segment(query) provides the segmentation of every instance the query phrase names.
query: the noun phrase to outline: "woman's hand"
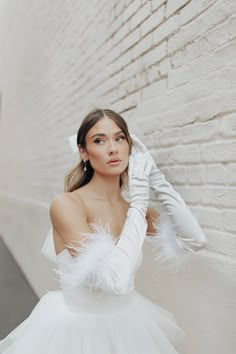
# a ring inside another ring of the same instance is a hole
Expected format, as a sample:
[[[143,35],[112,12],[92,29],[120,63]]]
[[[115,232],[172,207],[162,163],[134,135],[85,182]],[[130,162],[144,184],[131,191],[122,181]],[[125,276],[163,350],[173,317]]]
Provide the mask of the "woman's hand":
[[[128,175],[129,179],[128,181],[129,191],[131,202],[131,207],[135,207],[141,209],[145,214],[147,209],[149,198],[149,177],[153,162],[148,158],[148,154],[146,148],[144,149],[141,145],[134,143],[132,147],[130,156],[129,160]]]
[[[156,183],[155,177],[157,177],[160,172],[160,171],[155,162],[153,158],[148,150],[144,144],[133,134],[131,134],[133,145],[132,147],[135,153],[139,153],[141,152],[146,154],[146,158],[148,162],[149,165],[151,165],[151,170],[149,176],[149,184],[151,188],[154,187],[154,183]]]

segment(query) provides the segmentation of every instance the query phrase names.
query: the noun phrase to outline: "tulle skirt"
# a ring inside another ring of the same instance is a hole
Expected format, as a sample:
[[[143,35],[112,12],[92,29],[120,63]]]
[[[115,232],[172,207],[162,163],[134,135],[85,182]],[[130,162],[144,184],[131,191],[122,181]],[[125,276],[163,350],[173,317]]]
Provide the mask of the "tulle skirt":
[[[177,354],[175,347],[185,336],[185,331],[177,325],[174,315],[170,312],[149,300],[136,291],[120,296],[111,296],[107,299],[97,299],[88,303],[87,297],[83,300],[80,295],[80,305],[74,308],[67,305],[63,291],[51,291],[44,295],[35,307],[29,317],[24,321],[4,339],[0,343],[0,354],[145,354]]]

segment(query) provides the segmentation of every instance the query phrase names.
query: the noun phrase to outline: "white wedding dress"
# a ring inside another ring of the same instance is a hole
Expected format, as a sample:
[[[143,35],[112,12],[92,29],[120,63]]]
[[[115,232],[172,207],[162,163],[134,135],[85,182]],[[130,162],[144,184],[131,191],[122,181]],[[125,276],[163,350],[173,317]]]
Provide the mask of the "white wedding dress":
[[[185,336],[185,331],[179,327],[173,314],[140,294],[135,289],[135,275],[143,257],[143,251],[141,250],[133,275],[130,280],[128,291],[124,294],[119,295],[90,286],[89,282],[73,283],[73,271],[78,265],[78,257],[72,257],[66,248],[56,256],[57,270],[56,272],[60,280],[61,290],[51,291],[44,295],[27,318],[0,343],[0,354],[145,354],[177,354],[175,347]],[[100,248],[109,249],[109,242],[115,244],[115,238],[100,228],[99,238]],[[91,252],[88,258],[80,260],[80,268],[88,268],[93,260],[93,243],[86,247],[84,254]],[[79,276],[78,268],[74,275]]]

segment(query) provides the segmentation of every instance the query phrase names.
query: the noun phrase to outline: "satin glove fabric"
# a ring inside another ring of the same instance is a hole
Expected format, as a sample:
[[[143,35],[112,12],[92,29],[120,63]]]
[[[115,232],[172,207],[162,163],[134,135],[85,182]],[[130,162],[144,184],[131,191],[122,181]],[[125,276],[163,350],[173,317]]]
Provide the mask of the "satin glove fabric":
[[[142,212],[144,217],[146,217],[146,213],[149,200],[149,178],[152,167],[152,162],[148,158],[147,151],[137,145],[133,145],[131,151],[129,159],[128,174],[128,185],[130,200],[131,201],[130,206],[138,209]]]
[[[131,135],[133,143],[137,146],[142,147],[143,151],[146,150],[146,155],[150,162],[152,160],[152,168],[149,180],[150,186],[154,191],[158,201],[162,204],[167,212],[172,223],[176,231],[176,241],[179,246],[184,249],[191,252],[195,252],[205,247],[207,243],[207,240],[200,226],[197,222],[190,210],[187,206],[185,202],[179,194],[165,178],[165,176],[160,171],[151,155],[145,146],[135,135]]]

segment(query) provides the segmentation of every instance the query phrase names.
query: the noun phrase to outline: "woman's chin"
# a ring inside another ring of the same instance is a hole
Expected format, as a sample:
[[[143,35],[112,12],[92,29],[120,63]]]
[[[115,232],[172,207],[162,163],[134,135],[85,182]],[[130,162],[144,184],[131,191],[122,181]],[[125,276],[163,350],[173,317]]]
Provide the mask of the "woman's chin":
[[[120,164],[116,166],[104,166],[104,167],[101,171],[101,169],[94,170],[101,175],[108,176],[118,176],[125,172],[127,168],[127,164]]]
[[[102,171],[101,174],[103,174],[105,176],[113,176],[113,177],[117,176],[117,177],[121,175],[125,170],[124,168],[117,168],[111,171]]]

